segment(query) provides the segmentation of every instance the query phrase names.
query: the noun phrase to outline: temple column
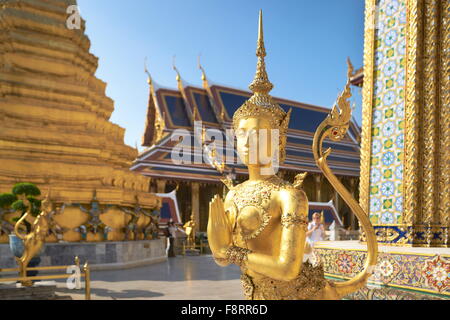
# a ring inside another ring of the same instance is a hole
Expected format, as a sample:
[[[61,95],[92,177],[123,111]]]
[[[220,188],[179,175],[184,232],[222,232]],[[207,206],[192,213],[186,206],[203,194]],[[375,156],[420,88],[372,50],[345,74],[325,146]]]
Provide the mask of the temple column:
[[[157,187],[157,193],[165,193],[165,189],[167,181],[165,180],[158,180],[156,181]]]
[[[315,192],[316,202],[321,202],[321,189],[322,175],[320,174],[315,174],[314,176],[315,188]]]
[[[366,0],[366,19],[364,59],[363,118],[362,127],[360,204],[367,211],[381,242],[390,245],[417,246],[448,246],[450,207],[450,171],[448,163],[450,158],[450,138],[449,129],[450,119],[449,102],[450,64],[449,38],[450,4],[448,0],[399,1],[402,5],[392,6],[393,1]],[[384,27],[396,21],[389,29],[389,35],[384,34]]]
[[[199,230],[200,223],[199,200],[199,194],[200,186],[198,182],[194,182],[192,183],[191,184],[191,189],[192,209],[191,213],[194,217],[194,218],[196,225],[196,230]]]

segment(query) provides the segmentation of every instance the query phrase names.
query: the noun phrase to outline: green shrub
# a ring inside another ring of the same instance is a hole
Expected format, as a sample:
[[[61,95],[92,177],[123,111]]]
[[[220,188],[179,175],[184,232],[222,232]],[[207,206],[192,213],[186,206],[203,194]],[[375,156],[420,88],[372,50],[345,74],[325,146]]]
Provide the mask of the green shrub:
[[[30,202],[32,207],[31,210],[31,214],[36,217],[40,212],[41,202],[42,201],[37,199],[30,196],[27,197],[27,198],[29,202]],[[22,200],[16,200],[11,206],[11,208],[15,211],[21,211],[22,215],[27,211],[28,207],[24,204]]]
[[[13,186],[12,193],[15,195],[25,194],[27,196],[31,196],[35,197],[41,195],[41,193],[38,187],[35,185],[31,183],[19,183]]]
[[[14,202],[17,201],[17,196],[11,193],[2,193],[4,194],[0,194],[0,208],[3,209],[9,209]]]
[[[40,211],[41,204],[41,200],[36,199],[35,197],[41,195],[40,189],[35,185],[31,183],[17,183],[12,189],[12,193],[8,194],[9,193],[1,194],[0,197],[0,208],[5,209],[10,209],[21,212],[20,218],[14,219],[16,223],[27,211],[28,207],[24,204],[23,200],[18,200],[17,195],[25,195],[30,203],[31,205],[31,215],[35,217],[39,215]],[[24,221],[24,225],[26,226],[27,232],[31,232],[31,225],[26,221]]]

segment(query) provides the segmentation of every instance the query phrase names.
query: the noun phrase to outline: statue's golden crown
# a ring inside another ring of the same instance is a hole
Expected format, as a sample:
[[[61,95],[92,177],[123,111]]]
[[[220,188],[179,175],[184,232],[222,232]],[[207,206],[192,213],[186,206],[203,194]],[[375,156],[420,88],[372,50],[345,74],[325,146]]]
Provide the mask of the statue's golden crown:
[[[233,125],[236,130],[239,120],[251,117],[268,119],[274,129],[279,129],[281,135],[285,135],[287,131],[290,115],[290,110],[287,114],[277,103],[275,103],[269,93],[273,88],[273,84],[269,81],[264,60],[266,53],[264,44],[262,12],[260,10],[259,23],[259,30],[256,54],[258,58],[256,73],[253,82],[248,86],[253,93],[252,97],[243,104],[233,115]]]

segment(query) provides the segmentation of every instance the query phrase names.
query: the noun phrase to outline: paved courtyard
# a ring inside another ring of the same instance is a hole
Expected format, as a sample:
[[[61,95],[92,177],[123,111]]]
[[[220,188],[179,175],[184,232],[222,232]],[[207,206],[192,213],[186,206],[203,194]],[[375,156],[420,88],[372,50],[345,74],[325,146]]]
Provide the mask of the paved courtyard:
[[[95,300],[100,299],[112,300],[130,299],[134,300],[141,299],[176,300],[192,299],[197,300],[242,300],[243,296],[239,280],[240,274],[239,268],[233,265],[224,268],[217,266],[210,255],[201,256],[178,256],[162,263],[132,269],[108,271],[93,271],[91,275],[91,299]],[[59,295],[69,295],[75,300],[84,299],[84,290],[68,290],[64,281],[57,282]]]

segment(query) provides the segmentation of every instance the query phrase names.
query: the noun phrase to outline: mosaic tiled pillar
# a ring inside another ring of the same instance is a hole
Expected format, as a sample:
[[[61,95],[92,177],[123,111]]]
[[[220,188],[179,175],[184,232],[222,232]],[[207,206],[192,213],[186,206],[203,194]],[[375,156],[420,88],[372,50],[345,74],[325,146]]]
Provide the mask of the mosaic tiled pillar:
[[[376,230],[379,241],[389,244],[428,246],[447,246],[450,209],[449,138],[449,50],[449,0],[366,0],[363,106],[363,119],[360,198],[362,207],[367,211]]]

